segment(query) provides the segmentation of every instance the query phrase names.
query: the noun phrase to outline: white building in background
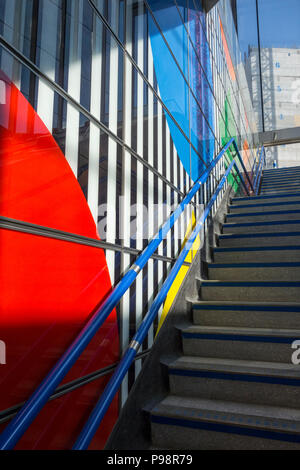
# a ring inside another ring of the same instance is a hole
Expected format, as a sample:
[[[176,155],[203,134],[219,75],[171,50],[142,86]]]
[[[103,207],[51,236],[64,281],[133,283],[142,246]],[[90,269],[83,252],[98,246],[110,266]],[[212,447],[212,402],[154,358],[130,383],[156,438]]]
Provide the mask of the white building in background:
[[[300,127],[300,50],[295,48],[261,48],[261,55],[262,79],[265,131],[284,129],[296,127]],[[253,103],[254,110],[260,131],[262,129],[261,102],[261,94],[259,72],[258,51],[257,47],[249,48],[248,56],[246,59],[246,72]],[[300,144],[291,144],[267,149],[267,156],[268,166],[272,166],[274,159],[279,167],[300,165]]]

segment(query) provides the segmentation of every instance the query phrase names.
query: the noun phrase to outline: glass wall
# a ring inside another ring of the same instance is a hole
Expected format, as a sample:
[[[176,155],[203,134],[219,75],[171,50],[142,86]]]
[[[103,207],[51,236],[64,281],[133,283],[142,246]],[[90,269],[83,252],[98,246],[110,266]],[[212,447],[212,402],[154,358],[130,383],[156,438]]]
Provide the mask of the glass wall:
[[[0,0],[1,214],[1,245],[9,254],[1,260],[1,285],[5,285],[0,306],[3,321],[0,339],[7,343],[8,359],[0,379],[0,416],[10,416],[7,410],[20,404],[35,387],[132,263],[218,152],[231,137],[236,138],[248,169],[253,164],[255,121],[231,12],[223,0],[206,16],[200,1],[72,0]],[[74,387],[87,386],[90,401],[79,393],[80,411],[83,420],[132,337],[167,275],[192,225],[199,206],[210,198],[224,168],[219,164],[208,183],[187,208],[149,262],[63,383],[65,394],[73,393]],[[72,423],[72,432],[54,433],[48,421],[50,410],[56,409],[52,418],[67,415],[71,405],[66,397],[55,409],[49,405],[20,443],[20,448],[40,448],[46,441],[49,448],[68,448],[80,421]],[[108,435],[154,340],[157,329],[168,312],[164,305],[106,418],[105,431]],[[92,446],[98,448],[104,445],[102,434],[95,437]],[[185,274],[192,260],[190,255],[184,265]],[[42,425],[43,440],[35,439]],[[94,380],[98,383],[89,389],[86,384]],[[24,368],[29,370],[24,384]]]
[[[292,128],[300,126],[300,40],[299,22],[300,12],[300,3],[296,0],[288,0],[284,2],[277,0],[237,0],[238,12],[239,38],[241,48],[243,52],[246,71],[254,109],[257,119],[259,131],[267,131]],[[267,150],[268,163],[272,165],[274,161],[278,164],[283,166],[300,162],[300,145],[294,145],[287,148],[283,147],[271,148]],[[287,152],[292,154],[288,157]]]

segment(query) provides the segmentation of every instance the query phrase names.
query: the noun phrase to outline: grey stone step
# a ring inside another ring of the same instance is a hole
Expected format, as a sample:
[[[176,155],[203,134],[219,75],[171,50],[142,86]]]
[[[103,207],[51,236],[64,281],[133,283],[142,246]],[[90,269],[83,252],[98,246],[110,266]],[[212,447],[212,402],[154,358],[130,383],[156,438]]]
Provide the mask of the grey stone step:
[[[263,211],[259,209],[250,213],[243,211],[235,213],[230,213],[226,215],[226,223],[251,222],[279,221],[283,221],[300,220],[300,209],[281,209],[271,208],[268,210]]]
[[[300,303],[284,302],[257,302],[235,301],[195,301],[193,304],[193,323],[205,326],[247,327],[291,329],[293,328],[300,329]]]
[[[226,263],[230,262],[234,263],[243,262],[252,262],[255,260],[267,262],[300,262],[300,243],[299,245],[281,246],[251,246],[253,247],[244,246],[229,248],[214,248],[213,253],[214,263]],[[261,239],[256,238],[257,243],[259,243]],[[300,236],[298,241],[300,242]]]
[[[300,187],[300,182],[294,182],[290,181],[292,182],[282,183],[277,183],[275,182],[271,184],[272,183],[262,184],[260,187],[260,191],[266,191],[271,190],[269,191],[278,190],[276,189],[281,190],[286,188],[290,188],[291,190],[296,192],[299,191]]]
[[[299,167],[295,167],[297,168],[286,169],[278,170],[278,171],[273,173],[267,170],[263,171],[262,177],[264,178],[268,177],[275,178],[283,176],[294,175],[298,173],[299,175],[300,173]]]
[[[300,176],[294,175],[290,176],[286,176],[274,177],[264,177],[262,180],[262,185],[267,184],[279,184],[300,183]]]
[[[284,281],[300,281],[300,262],[245,262],[243,263],[239,262],[229,263],[208,263],[208,274],[210,280],[253,280],[262,281],[266,280],[277,281],[283,280]]]
[[[285,302],[300,302],[300,283],[296,282],[280,281],[281,282],[271,281],[209,281],[200,281],[200,288],[199,288],[201,300],[207,301],[205,300],[246,301]]]
[[[181,330],[183,350],[184,355],[217,358],[236,359],[253,361],[277,362],[291,364],[292,353],[294,352],[292,345],[294,341],[300,340],[300,330],[294,329],[289,330],[285,329],[253,328],[229,327],[217,327],[197,325],[192,325]]]
[[[229,213],[232,214],[241,213],[250,214],[258,212],[283,211],[300,210],[300,198],[298,202],[293,200],[289,201],[281,202],[283,201],[269,202],[270,201],[257,202],[255,201],[246,205],[245,203],[240,205],[236,204],[229,206]]]
[[[299,394],[300,390],[300,366],[291,364],[281,363],[245,361],[234,359],[210,358],[183,356],[168,364],[170,392],[174,395],[226,401],[232,401],[263,405],[280,406],[284,407],[288,405],[296,409],[300,408]]]
[[[275,172],[280,172],[294,170],[300,169],[300,167],[299,165],[295,165],[293,166],[289,166],[277,168],[266,168],[262,171],[270,173]]]
[[[295,174],[295,172],[300,172],[300,168],[299,166],[295,166],[293,167],[289,167],[277,169],[267,169],[263,171],[263,176],[267,175],[270,176],[284,175],[291,174]]]
[[[290,193],[286,193],[278,195],[270,196],[266,195],[262,195],[247,197],[236,197],[231,199],[231,204],[234,205],[246,205],[254,203],[273,202],[284,202],[293,200],[294,201],[300,201],[300,192],[292,192]]]
[[[292,172],[287,172],[284,174],[280,174],[270,175],[266,174],[262,176],[262,181],[264,181],[269,180],[267,181],[277,180],[286,181],[292,179],[300,179],[300,172],[298,171],[294,171]]]
[[[246,234],[262,232],[272,232],[270,233],[279,232],[288,232],[286,231],[295,232],[300,232],[300,217],[299,220],[269,220],[250,222],[242,222],[234,221],[224,223],[222,228],[223,234],[232,234],[241,233]]]
[[[260,192],[278,190],[299,190],[300,188],[300,183],[296,182],[294,183],[292,182],[287,182],[289,183],[281,184],[277,183],[271,184],[262,184],[260,187]]]
[[[266,182],[278,181],[281,182],[287,182],[291,180],[300,180],[300,173],[299,171],[298,171],[291,172],[286,172],[285,174],[271,175],[267,175],[269,174],[263,175],[263,176],[261,180],[263,183]]]
[[[284,187],[282,188],[263,189],[260,189],[259,193],[261,196],[270,195],[277,195],[284,194],[288,192],[292,192],[297,191],[297,188],[292,187],[288,187],[284,188]]]
[[[300,411],[292,408],[287,408],[247,404],[225,401],[176,396],[169,395],[152,409],[150,417],[151,421],[152,445],[157,446],[164,442],[164,447],[174,449],[225,450],[280,449],[284,450],[291,449],[300,449]]]
[[[268,246],[295,246],[300,245],[300,232],[290,231],[292,232],[277,232],[269,233],[271,232],[253,233],[240,233],[232,234],[230,233],[219,235],[218,242],[220,249],[226,248],[243,247],[255,247],[262,248]]]

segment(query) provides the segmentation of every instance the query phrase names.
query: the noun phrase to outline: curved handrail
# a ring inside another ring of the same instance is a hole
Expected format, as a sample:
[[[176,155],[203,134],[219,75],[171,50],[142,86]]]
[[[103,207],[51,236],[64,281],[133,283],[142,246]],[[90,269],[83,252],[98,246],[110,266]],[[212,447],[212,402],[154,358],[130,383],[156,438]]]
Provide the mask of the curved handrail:
[[[96,311],[76,338],[25,403],[20,410],[4,430],[0,436],[0,450],[13,449],[16,444],[28,428],[50,397],[94,336],[103,324],[111,312],[134,281],[139,273],[144,267],[181,214],[200,188],[207,180],[211,172],[233,143],[238,157],[250,185],[253,191],[253,187],[246,170],[235,140],[233,137],[223,148],[214,160],[210,164],[166,222],[162,226],[157,233],[138,257],[135,262]],[[249,196],[249,191],[234,159],[233,159],[226,172],[235,167],[246,192]],[[181,253],[178,258],[181,259]]]

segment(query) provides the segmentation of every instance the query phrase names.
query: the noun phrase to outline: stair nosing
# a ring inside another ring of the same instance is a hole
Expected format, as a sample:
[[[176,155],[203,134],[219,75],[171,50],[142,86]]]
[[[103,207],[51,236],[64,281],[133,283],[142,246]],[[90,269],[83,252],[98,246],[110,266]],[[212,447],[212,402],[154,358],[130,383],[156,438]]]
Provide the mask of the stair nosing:
[[[285,195],[276,195],[276,194],[272,196],[266,195],[260,195],[254,196],[242,197],[232,198],[231,201],[247,201],[265,199],[273,198],[290,197],[300,197],[300,190],[299,192],[285,193]]]
[[[300,237],[300,232],[261,232],[257,233],[235,233],[219,234],[218,236],[219,240],[228,239],[233,238],[231,239],[240,238],[248,238],[246,237],[255,238],[266,238],[287,237]],[[287,245],[282,245],[285,246]],[[215,247],[218,248],[220,247]]]
[[[300,370],[298,365],[263,361],[238,360],[234,359],[212,358],[193,356],[188,356],[184,355],[167,364],[170,371],[171,370],[202,371],[205,372],[218,372],[226,374],[240,374],[256,376],[261,376],[291,378],[299,381],[299,387],[300,385]]]
[[[276,313],[274,312],[296,313],[294,314],[300,313],[300,303],[292,302],[257,302],[225,301],[207,301],[197,300],[192,302],[192,310],[195,311],[211,310],[222,311],[230,311],[234,312],[238,311],[251,312],[269,312]]]
[[[208,334],[218,334],[218,333],[226,335],[255,336],[265,336],[272,337],[279,336],[283,338],[288,338],[292,337],[300,339],[300,329],[266,328],[259,327],[253,328],[253,327],[215,326],[205,326],[192,324],[186,327],[179,327],[180,331],[185,334],[191,333]]]
[[[250,204],[232,205],[232,203],[229,207],[229,209],[241,209],[245,208],[245,209],[249,208],[258,207],[266,207],[281,206],[300,205],[300,200],[298,201],[290,201],[276,202],[257,204]],[[252,212],[247,212],[250,214],[252,214]]]
[[[210,269],[243,268],[275,268],[273,267],[280,268],[286,268],[288,267],[293,268],[300,267],[300,262],[288,262],[282,261],[284,262],[238,262],[214,263],[216,262],[207,263],[207,267]]]
[[[245,252],[266,251],[295,251],[300,250],[300,244],[298,245],[271,245],[263,246],[265,245],[259,246],[249,246],[227,247],[216,247],[213,249],[214,253],[220,253],[241,252]]]
[[[295,220],[291,220],[287,219],[285,220],[279,220],[263,221],[243,222],[235,222],[237,223],[230,222],[226,222],[223,224],[223,228],[240,227],[254,226],[258,226],[283,225],[295,225],[300,224],[300,219]]]
[[[248,280],[246,281],[236,281],[228,280],[230,281],[218,280],[204,280],[196,276],[196,280],[200,281],[202,286],[214,286],[212,287],[220,286],[224,287],[228,286],[231,287],[237,287],[241,286],[246,287],[257,287],[257,286],[261,287],[265,286],[270,287],[300,287],[300,281],[269,281],[271,280],[265,281]]]
[[[209,421],[213,423],[222,422],[230,427],[230,422],[234,429],[238,420],[238,428],[261,429],[267,429],[271,434],[280,431],[282,438],[290,434],[299,437],[300,431],[300,411],[296,409],[263,405],[258,405],[208,399],[189,398],[173,395],[169,395],[151,410],[151,420],[155,422],[154,416],[163,416],[176,419],[179,416],[185,416],[181,421],[184,426],[184,419],[190,422],[200,423]],[[180,400],[180,408],[175,402]],[[289,427],[289,432],[286,431]],[[173,424],[176,424],[176,420]]]
[[[229,217],[229,219],[234,219],[240,217],[255,217],[271,215],[293,214],[300,214],[300,209],[298,210],[289,210],[275,211],[255,212],[240,212],[232,214],[233,213],[228,213],[226,216],[226,221]]]

